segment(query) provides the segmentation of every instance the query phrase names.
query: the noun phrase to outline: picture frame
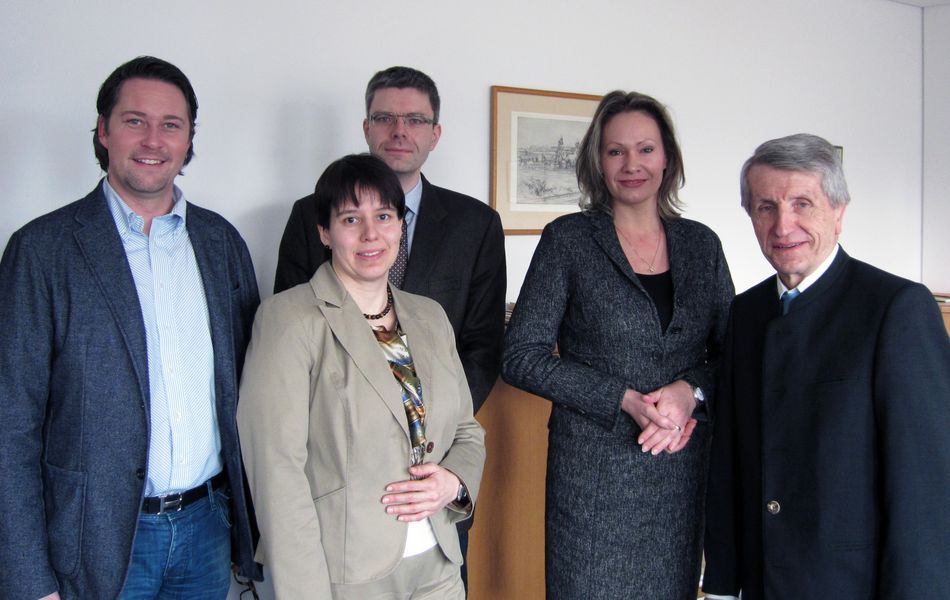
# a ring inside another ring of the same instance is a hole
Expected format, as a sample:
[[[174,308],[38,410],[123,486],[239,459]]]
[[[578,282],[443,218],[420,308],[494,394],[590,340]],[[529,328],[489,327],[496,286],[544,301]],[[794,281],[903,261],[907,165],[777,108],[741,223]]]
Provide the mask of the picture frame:
[[[499,214],[506,235],[539,235],[545,225],[561,215],[579,211],[580,193],[577,188],[575,169],[577,151],[602,96],[500,86],[491,86],[491,191],[490,204]]]

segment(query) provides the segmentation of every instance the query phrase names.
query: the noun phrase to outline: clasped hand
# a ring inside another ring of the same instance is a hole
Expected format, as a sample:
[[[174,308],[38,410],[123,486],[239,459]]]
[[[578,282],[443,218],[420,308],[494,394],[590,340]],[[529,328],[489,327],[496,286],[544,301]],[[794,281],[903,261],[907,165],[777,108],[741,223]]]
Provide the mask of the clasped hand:
[[[642,430],[637,440],[643,452],[651,452],[654,456],[664,451],[671,453],[677,452],[685,447],[697,423],[691,416],[696,404],[690,385],[682,380],[678,380],[645,395],[631,389],[627,390],[622,401],[622,409],[636,421]]]
[[[456,499],[460,483],[459,478],[450,471],[434,463],[425,463],[410,467],[409,472],[413,479],[390,483],[386,487],[386,493],[381,500],[388,514],[395,515],[399,521],[420,521],[434,514]]]

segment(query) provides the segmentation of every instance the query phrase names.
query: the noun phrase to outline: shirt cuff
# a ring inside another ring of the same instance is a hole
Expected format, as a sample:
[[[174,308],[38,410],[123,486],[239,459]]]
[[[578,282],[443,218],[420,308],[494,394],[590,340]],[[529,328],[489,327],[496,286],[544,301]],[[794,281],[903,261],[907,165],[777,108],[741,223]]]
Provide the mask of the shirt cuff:
[[[738,600],[738,596],[724,595],[707,594],[705,595],[705,599],[710,600]]]

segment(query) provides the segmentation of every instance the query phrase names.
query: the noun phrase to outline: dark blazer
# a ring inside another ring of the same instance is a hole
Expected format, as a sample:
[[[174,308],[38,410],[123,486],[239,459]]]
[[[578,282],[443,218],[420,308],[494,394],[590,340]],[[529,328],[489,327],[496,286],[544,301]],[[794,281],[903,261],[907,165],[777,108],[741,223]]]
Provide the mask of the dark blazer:
[[[734,286],[716,233],[700,223],[681,218],[664,222],[674,291],[672,319],[664,332],[655,305],[625,256],[610,215],[577,213],[557,219],[545,228],[529,269],[506,335],[502,372],[506,382],[553,401],[549,427],[546,510],[546,582],[548,599],[695,599],[700,570],[702,521],[709,438],[708,424],[701,423],[682,452],[657,456],[642,453],[636,441],[640,430],[633,419],[621,411],[622,396],[629,387],[645,394],[681,378],[702,388],[711,402],[715,395],[714,365],[721,347]],[[559,355],[551,353],[557,343]]]
[[[950,343],[932,296],[925,287],[854,260],[841,249],[828,271],[793,302],[789,314],[782,318],[774,275],[736,298],[732,307],[711,460],[707,521],[705,591],[716,594],[736,594],[741,588],[744,600],[822,598],[841,600],[950,598]]]
[[[467,377],[476,413],[484,402],[497,379],[504,326],[506,279],[504,236],[498,213],[475,199],[431,184],[422,176],[423,190],[403,290],[435,299],[445,310],[454,331],[457,348]],[[312,194],[295,202],[280,243],[274,289],[275,293],[309,281],[321,263],[330,258],[318,235],[315,202]]]
[[[31,222],[12,235],[0,263],[0,321],[6,330],[0,337],[0,463],[0,555],[0,588],[5,599],[35,599],[58,590],[62,599],[115,598],[124,584],[145,485],[149,424],[149,392],[145,330],[133,277],[101,184],[88,196]],[[207,298],[214,357],[217,411],[223,459],[232,489],[232,557],[242,574],[260,579],[261,570],[253,561],[252,530],[245,494],[235,417],[239,376],[253,315],[260,299],[248,250],[237,231],[220,216],[189,203],[186,222]]]

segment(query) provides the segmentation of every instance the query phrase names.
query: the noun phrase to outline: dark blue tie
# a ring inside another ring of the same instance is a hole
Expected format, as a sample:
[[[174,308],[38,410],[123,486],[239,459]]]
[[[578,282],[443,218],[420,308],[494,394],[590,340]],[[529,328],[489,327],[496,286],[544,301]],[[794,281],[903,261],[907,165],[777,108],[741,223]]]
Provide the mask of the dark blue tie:
[[[782,307],[782,314],[785,315],[789,312],[790,304],[801,292],[796,289],[792,289],[794,290],[789,290],[783,293],[781,297]]]

